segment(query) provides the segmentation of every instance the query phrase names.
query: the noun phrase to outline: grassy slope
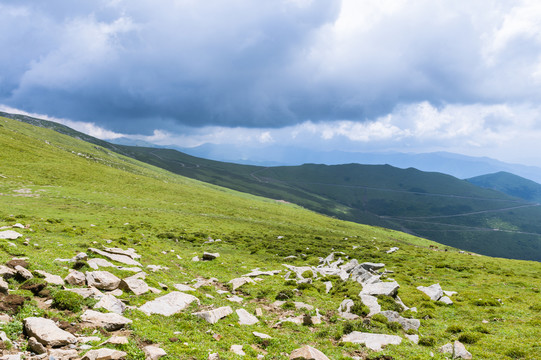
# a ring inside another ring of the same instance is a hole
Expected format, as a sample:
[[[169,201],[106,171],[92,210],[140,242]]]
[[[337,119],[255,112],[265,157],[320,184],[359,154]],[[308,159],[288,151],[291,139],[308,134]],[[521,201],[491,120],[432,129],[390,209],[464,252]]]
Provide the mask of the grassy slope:
[[[400,169],[388,166],[350,164],[333,166],[311,164],[293,167],[276,167],[266,168],[213,161],[190,156],[174,150],[114,145],[91,137],[59,124],[19,115],[9,115],[20,120],[41,126],[106,147],[111,150],[181,175],[236,190],[276,199],[283,199],[320,213],[346,220],[405,231],[449,245],[492,256],[541,261],[541,224],[537,221],[541,216],[541,206],[491,190],[483,189],[445,174],[424,172],[413,169]]]
[[[449,325],[460,325],[464,331],[479,336],[478,343],[467,346],[477,359],[506,359],[521,353],[525,359],[541,359],[540,273],[540,263],[468,255],[419,238],[389,230],[345,222],[322,216],[292,205],[278,203],[187,179],[54,132],[5,119],[0,120],[0,226],[20,222],[30,225],[32,230],[21,230],[32,244],[26,247],[18,240],[15,248],[3,240],[0,244],[0,261],[6,261],[12,256],[29,256],[33,269],[44,269],[55,274],[66,275],[68,270],[51,259],[70,256],[91,246],[107,245],[132,246],[143,256],[143,264],[167,265],[171,270],[149,274],[148,281],[151,285],[188,282],[197,276],[216,277],[223,283],[254,268],[282,269],[283,256],[305,253],[308,257],[294,261],[295,265],[318,264],[317,256],[326,256],[333,248],[361,261],[385,262],[401,286],[400,295],[408,305],[420,308],[420,316],[431,315],[432,319],[422,320],[421,337],[433,336],[437,342],[431,348],[404,343],[387,349],[383,352],[400,359],[426,359],[431,351],[436,352],[435,359],[443,359],[436,348],[459,336],[445,331]],[[245,327],[236,325],[236,315],[212,325],[196,319],[187,312],[168,318],[155,315],[148,317],[135,310],[127,312],[134,321],[132,339],[162,344],[171,358],[206,358],[208,352],[218,351],[223,359],[236,358],[228,350],[231,344],[242,344],[250,359],[258,353],[247,345],[259,343],[250,333],[255,330],[269,334],[275,338],[268,344],[260,344],[274,359],[287,359],[283,356],[302,344],[312,344],[333,359],[346,359],[356,351],[365,351],[361,346],[341,344],[336,341],[347,328],[364,329],[361,321],[347,322],[336,320],[335,311],[347,292],[354,299],[360,288],[349,284],[343,292],[325,295],[323,281],[316,281],[314,285],[296,294],[295,300],[312,303],[325,315],[326,323],[315,326],[285,325],[277,330],[261,324]],[[294,289],[279,276],[241,289],[245,308],[250,311],[274,301],[276,293],[285,288]],[[435,306],[414,288],[437,282],[447,289],[459,291],[453,306]],[[209,287],[197,292],[203,306],[239,306],[226,300]],[[192,262],[187,260],[205,250],[221,252],[220,262]],[[122,296],[131,305],[139,305],[157,295],[131,296],[126,294]],[[503,300],[503,306],[475,306],[477,299],[492,300],[496,298]],[[371,322],[370,331],[394,333],[382,323]],[[132,359],[142,356],[133,341],[125,348]],[[277,314],[266,312],[262,319],[270,325],[277,322]],[[203,245],[208,236],[223,239],[220,243]],[[383,251],[391,246],[399,246],[401,250],[389,256]],[[222,341],[215,341],[207,330],[223,335]],[[78,314],[64,313],[64,318],[74,322]],[[214,300],[205,297],[201,292],[215,296]],[[168,341],[176,335],[180,342]],[[24,312],[41,311],[31,307]],[[488,324],[481,324],[482,319],[490,320]]]
[[[535,182],[507,172],[499,172],[497,173],[484,175],[468,179],[467,181],[478,186],[499,191],[518,198],[533,202],[541,202],[541,185]]]

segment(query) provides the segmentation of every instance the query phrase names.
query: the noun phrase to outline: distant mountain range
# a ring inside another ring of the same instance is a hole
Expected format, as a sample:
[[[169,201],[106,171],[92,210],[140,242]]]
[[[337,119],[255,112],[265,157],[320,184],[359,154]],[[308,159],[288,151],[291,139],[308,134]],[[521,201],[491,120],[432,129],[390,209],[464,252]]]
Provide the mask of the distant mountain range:
[[[448,245],[492,256],[541,261],[541,206],[536,202],[520,198],[524,191],[512,196],[503,192],[474,185],[475,179],[463,180],[439,172],[425,172],[412,168],[402,169],[388,165],[367,165],[353,164],[337,165],[307,164],[299,166],[286,166],[268,167],[221,162],[192,156],[172,149],[112,144],[78,132],[60,124],[22,116],[12,117],[38,126],[51,128],[57,131],[92,143],[113,151],[181,175],[228,188],[277,200],[290,202],[323,214],[341,219],[404,231]],[[487,188],[505,183],[507,190],[517,188],[511,184],[523,184],[526,179],[506,178],[502,180],[484,183]]]
[[[377,165],[382,165],[386,164],[401,168],[407,168],[412,167],[424,171],[445,173],[463,179],[499,172],[508,172],[541,183],[541,168],[532,166],[508,163],[485,157],[474,157],[446,152],[420,153],[381,153],[371,152],[367,153],[336,151],[318,151],[301,148],[275,145],[262,147],[249,147],[238,145],[216,145],[208,143],[194,148],[186,148],[171,146],[166,146],[190,155],[202,158],[248,165],[269,166],[300,165],[310,163],[333,165],[353,163]],[[144,141],[123,138],[112,141],[115,143],[124,145],[153,147],[164,148]]]

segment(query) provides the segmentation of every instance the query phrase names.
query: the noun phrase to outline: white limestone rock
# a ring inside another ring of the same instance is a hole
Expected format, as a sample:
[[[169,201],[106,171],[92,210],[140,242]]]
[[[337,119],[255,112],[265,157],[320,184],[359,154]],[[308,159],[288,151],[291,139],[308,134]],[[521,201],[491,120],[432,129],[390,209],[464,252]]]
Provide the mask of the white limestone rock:
[[[360,344],[365,344],[366,347],[374,351],[381,351],[384,346],[389,345],[397,345],[401,344],[402,338],[398,336],[394,335],[380,334],[366,333],[355,331],[351,333],[343,336],[342,339],[343,342],[350,342]]]
[[[251,325],[255,324],[259,321],[256,316],[253,315],[244,309],[237,309],[236,312],[239,318],[239,322],[237,322],[241,325]]]
[[[92,286],[102,290],[115,290],[119,286],[121,279],[117,277],[113,274],[107,271],[95,271],[91,272],[86,272],[86,278],[88,286]]]
[[[0,239],[13,240],[15,240],[24,235],[12,230],[6,230],[4,231],[0,231]]]
[[[114,296],[113,296],[109,294],[105,294],[94,306],[95,309],[101,308],[105,309],[110,312],[121,314],[125,311],[126,307],[126,305],[121,301]]]
[[[108,331],[113,331],[118,330],[122,328],[133,321],[123,316],[116,313],[103,313],[92,310],[86,310],[81,316],[81,321],[87,326],[96,328],[101,327]]]
[[[199,299],[192,295],[176,291],[174,291],[162,296],[157,298],[142,305],[142,306],[138,309],[148,315],[155,314],[160,314],[166,316],[170,316],[183,310],[187,307],[193,302],[197,302],[199,304]]]
[[[224,306],[226,307],[221,307],[213,310],[196,312],[191,314],[202,318],[211,324],[215,323],[221,319],[233,313],[232,307],[228,306]]]
[[[29,337],[33,337],[42,344],[46,346],[56,347],[76,343],[76,338],[72,334],[59,328],[52,320],[38,317],[28,317],[23,320],[25,330]]]
[[[363,285],[363,288],[359,295],[359,296],[364,295],[378,295],[395,296],[399,288],[399,284],[395,281],[391,282],[381,282],[370,284]]]

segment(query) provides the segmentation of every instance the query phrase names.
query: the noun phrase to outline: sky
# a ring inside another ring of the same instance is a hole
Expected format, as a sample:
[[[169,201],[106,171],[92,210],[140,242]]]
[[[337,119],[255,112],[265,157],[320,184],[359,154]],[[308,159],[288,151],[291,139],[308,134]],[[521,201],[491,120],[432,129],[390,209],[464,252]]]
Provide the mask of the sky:
[[[125,137],[165,145],[192,147],[206,143],[257,146],[290,145],[309,149],[369,152],[423,152],[446,151],[475,156],[486,156],[505,161],[541,166],[539,143],[541,134],[541,2],[534,0],[415,0],[178,0],[144,1],[140,0],[14,1],[0,0],[0,49],[0,111],[28,113],[60,122],[107,141]]]

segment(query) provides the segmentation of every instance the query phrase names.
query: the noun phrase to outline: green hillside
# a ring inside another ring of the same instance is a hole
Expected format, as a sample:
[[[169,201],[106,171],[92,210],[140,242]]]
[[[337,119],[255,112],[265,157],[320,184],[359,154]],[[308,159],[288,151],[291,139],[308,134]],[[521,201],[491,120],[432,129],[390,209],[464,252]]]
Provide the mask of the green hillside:
[[[541,263],[493,258],[467,253],[395,231],[347,222],[320,215],[294,205],[253,196],[185,178],[121,155],[99,146],[16,121],[0,118],[0,226],[19,232],[24,236],[15,240],[0,240],[0,263],[5,263],[14,257],[27,259],[29,269],[37,276],[37,269],[65,277],[72,266],[88,273],[90,260],[100,257],[87,249],[108,247],[131,248],[143,257],[139,260],[147,272],[145,283],[163,291],[159,294],[148,292],[138,296],[128,290],[117,296],[129,307],[122,314],[133,322],[120,331],[93,330],[84,326],[83,314],[98,301],[89,299],[72,304],[60,301],[61,287],[50,284],[36,295],[21,288],[26,282],[16,277],[8,279],[10,297],[19,296],[25,301],[21,308],[6,310],[2,307],[0,313],[11,312],[11,319],[0,326],[10,339],[3,343],[3,354],[11,354],[29,346],[21,325],[30,316],[55,319],[79,336],[98,336],[88,343],[91,349],[106,347],[125,351],[128,359],[144,359],[142,347],[153,343],[168,352],[164,359],[207,359],[210,353],[218,353],[221,359],[239,359],[229,348],[239,343],[249,360],[261,355],[266,359],[287,359],[293,350],[309,344],[333,359],[444,359],[450,357],[437,351],[442,345],[460,339],[476,359],[539,359],[541,330]],[[382,310],[395,309],[405,318],[420,319],[420,329],[405,331],[398,323],[389,321],[381,314],[370,316],[357,294],[366,287],[352,280],[344,281],[336,276],[315,276],[302,272],[311,282],[297,282],[294,275],[287,281],[284,263],[295,266],[316,266],[333,251],[346,262],[356,258],[359,262],[384,263],[386,272],[379,274],[384,281],[395,280],[400,286],[398,293],[404,304],[419,311],[404,311],[391,296],[377,298]],[[195,279],[217,279],[190,292],[201,302],[171,316],[144,313],[136,308],[173,290],[175,284],[195,285]],[[351,331],[393,335],[402,338],[401,345],[388,345],[379,353],[362,345],[341,341]],[[233,293],[229,281],[255,269],[282,271],[276,276],[261,276],[262,280],[240,287],[234,293],[242,298],[240,304],[226,299]],[[433,301],[415,288],[436,284],[458,293],[452,296],[453,306]],[[230,305],[234,312],[213,325],[191,313]],[[357,306],[352,309],[361,316],[355,320],[344,320],[336,310],[345,298],[351,298]],[[236,310],[243,308],[251,314],[262,309],[255,325],[239,325]],[[68,259],[80,252],[88,252],[89,262],[67,263],[54,259]],[[101,267],[122,279],[134,274],[125,268]],[[191,261],[194,256],[201,257],[204,251],[221,254],[215,261]],[[102,344],[113,335],[128,337],[128,344]],[[300,324],[280,320],[307,316],[310,320]],[[406,335],[420,335],[420,345],[406,340]],[[314,309],[297,309],[295,302],[313,305]],[[263,340],[254,336],[254,331],[270,335],[271,339]],[[87,349],[78,344],[75,349],[81,356]],[[8,305],[8,297],[0,294],[2,306]],[[392,254],[385,251],[395,246],[400,249]],[[278,299],[284,299],[283,305],[271,305]],[[326,281],[334,286],[327,295]],[[154,273],[147,265],[161,266]],[[321,324],[312,323],[318,313]]]
[[[483,188],[491,189],[519,198],[532,202],[541,202],[541,185],[535,182],[507,172],[499,172],[497,173],[484,175],[467,179],[468,182]]]
[[[424,172],[413,169],[401,169],[386,165],[367,165],[351,164],[330,166],[310,164],[300,166],[262,167],[234,164],[202,159],[169,149],[114,145],[78,132],[59,124],[25,116],[8,115],[19,120],[54,130],[104,147],[110,150],[184,176],[232,189],[273,199],[287,201],[317,212],[340,219],[403,231],[448,245],[491,256],[541,261],[541,209],[538,203],[507,195],[502,192],[483,188],[445,174]]]
[[[352,164],[331,166],[310,164],[300,166],[262,167],[234,164],[202,159],[169,149],[115,145],[86,135],[59,124],[25,116],[4,114],[25,122],[52,129],[58,132],[102,146],[110,150],[184,176],[236,190],[273,199],[287,201],[317,212],[341,219],[403,231],[448,245],[491,256],[541,261],[541,224],[537,221],[541,216],[541,208],[539,204],[490,189],[484,189],[465,181],[440,173],[429,173],[411,169],[401,169],[386,165],[366,165]]]

